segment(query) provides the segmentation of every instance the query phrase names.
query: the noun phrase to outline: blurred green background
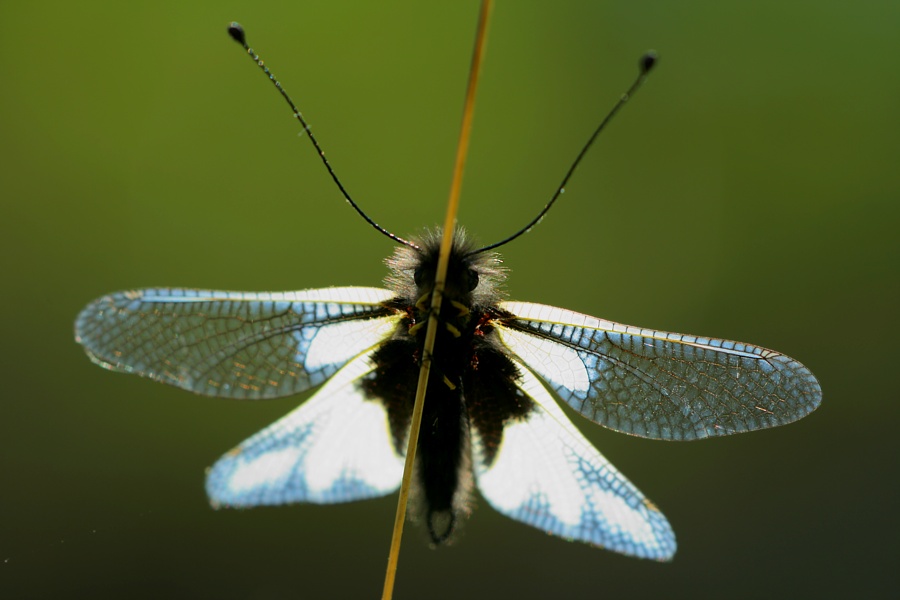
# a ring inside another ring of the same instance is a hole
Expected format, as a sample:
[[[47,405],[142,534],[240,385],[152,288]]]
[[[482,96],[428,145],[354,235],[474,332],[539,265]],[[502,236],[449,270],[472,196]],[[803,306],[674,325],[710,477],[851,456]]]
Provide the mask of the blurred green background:
[[[658,69],[603,136],[543,225],[505,249],[511,297],[570,308],[628,324],[738,339],[777,349],[802,360],[820,378],[825,400],[818,412],[791,427],[683,445],[636,439],[576,420],[597,446],[665,512],[678,535],[679,551],[671,565],[645,562],[555,539],[499,516],[482,501],[454,547],[432,551],[420,529],[407,528],[395,597],[878,597],[897,590],[897,349],[899,288],[900,2],[584,2],[500,2],[494,13],[459,221],[483,242],[495,241],[523,225],[544,204],[595,124],[632,79],[640,53],[654,47],[662,57]],[[402,235],[442,221],[476,19],[477,2],[75,3],[3,3],[0,45],[0,143],[3,394],[0,409],[0,597],[376,597],[380,592],[396,498],[333,507],[307,506],[215,512],[203,492],[204,469],[226,450],[296,406],[298,398],[252,403],[206,398],[94,367],[72,340],[73,317],[90,299],[114,290],[148,285],[279,291],[336,285],[379,285],[391,246],[348,209],[277,94],[224,31],[236,19],[303,109],[349,190],[375,219]]]

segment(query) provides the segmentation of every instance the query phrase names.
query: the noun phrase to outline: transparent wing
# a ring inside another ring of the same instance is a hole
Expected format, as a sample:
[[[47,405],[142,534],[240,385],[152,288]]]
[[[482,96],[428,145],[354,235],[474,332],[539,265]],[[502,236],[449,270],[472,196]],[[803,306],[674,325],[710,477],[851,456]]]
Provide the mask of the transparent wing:
[[[242,507],[302,502],[319,503],[338,503],[385,495],[399,488],[404,462],[394,449],[386,411],[380,401],[367,399],[359,383],[375,369],[368,353],[351,361],[306,402],[283,418],[248,439],[219,459],[207,473],[206,489],[212,505]]]
[[[496,321],[500,339],[573,408],[591,420],[615,430],[654,439],[689,440],[742,432],[790,423],[815,410],[821,401],[821,388],[812,373],[796,360],[771,350],[739,342],[677,334],[632,327],[549,306],[505,301],[500,307],[516,316]]]
[[[555,535],[588,543],[633,556],[667,561],[674,555],[676,547],[674,534],[664,515],[608,462],[574,427],[547,391],[532,373],[521,366],[520,392],[534,400],[535,408],[524,421],[509,421],[504,428],[502,440],[492,463],[485,465],[482,441],[473,427],[473,459],[478,488],[487,501],[502,514]]]
[[[322,383],[349,360],[391,334],[400,315],[382,304],[394,295],[377,288],[346,287],[279,293],[251,293],[173,289],[147,289],[114,293],[91,302],[78,316],[75,326],[76,339],[94,362],[107,369],[136,374],[205,395],[238,398],[270,398],[291,395]]]

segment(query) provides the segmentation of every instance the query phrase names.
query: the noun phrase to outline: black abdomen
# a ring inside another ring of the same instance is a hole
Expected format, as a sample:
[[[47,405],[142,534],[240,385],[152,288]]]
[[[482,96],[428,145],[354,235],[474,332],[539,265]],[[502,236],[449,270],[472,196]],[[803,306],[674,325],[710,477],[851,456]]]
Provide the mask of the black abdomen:
[[[452,534],[459,512],[465,510],[472,478],[469,457],[470,426],[477,430],[483,442],[485,456],[481,458],[489,463],[501,441],[503,426],[509,419],[524,417],[531,408],[531,401],[519,392],[516,385],[518,371],[512,362],[484,336],[466,332],[462,336],[439,335],[431,370],[416,454],[415,494],[420,502],[414,509],[426,523],[433,543],[444,543]],[[419,374],[419,340],[401,333],[374,352],[375,373],[364,385],[365,391],[384,404],[388,414],[395,449],[399,455],[405,454],[409,429]]]
[[[433,365],[424,407],[416,455],[415,495],[419,500],[419,505],[414,507],[427,524],[432,541],[437,544],[446,541],[452,532],[457,508],[453,504],[460,487],[460,473],[464,455],[467,450],[468,425],[460,387],[447,385],[441,369]],[[399,455],[405,454],[409,429],[419,374],[418,342],[412,337],[388,340],[372,357],[376,367],[373,377],[364,383],[364,389],[372,397],[382,401],[387,411],[395,449]]]

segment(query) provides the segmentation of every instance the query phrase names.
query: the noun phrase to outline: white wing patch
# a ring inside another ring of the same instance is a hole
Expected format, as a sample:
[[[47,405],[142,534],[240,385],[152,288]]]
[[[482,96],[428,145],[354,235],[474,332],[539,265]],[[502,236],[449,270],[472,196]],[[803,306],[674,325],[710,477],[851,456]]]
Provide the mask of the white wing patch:
[[[673,531],[662,513],[611,465],[572,425],[544,387],[528,369],[519,364],[522,376],[519,388],[535,402],[535,408],[524,421],[510,421],[504,429],[502,441],[492,464],[485,466],[483,445],[474,429],[473,460],[479,489],[488,502],[501,513],[555,535],[584,542],[634,556],[668,561],[674,554],[676,545]]]
[[[374,370],[369,353],[351,361],[308,401],[280,420],[245,441],[220,459],[208,472],[206,486],[208,496],[214,505],[243,507],[301,502],[320,503],[338,503],[385,495],[398,488],[402,474],[403,460],[394,450],[386,412],[379,401],[367,399],[360,386],[361,381]]]
[[[541,373],[554,389],[563,388],[570,391],[575,396],[582,400],[586,399],[590,390],[591,382],[584,359],[574,350],[555,341],[536,337],[512,329],[498,328],[502,341],[528,365],[538,364],[543,366]]]
[[[315,328],[308,327],[297,330],[293,334],[297,343],[296,362],[302,364],[309,376],[311,386],[319,385],[333,375],[346,361],[383,340],[397,328],[397,318],[387,318],[344,321]]]

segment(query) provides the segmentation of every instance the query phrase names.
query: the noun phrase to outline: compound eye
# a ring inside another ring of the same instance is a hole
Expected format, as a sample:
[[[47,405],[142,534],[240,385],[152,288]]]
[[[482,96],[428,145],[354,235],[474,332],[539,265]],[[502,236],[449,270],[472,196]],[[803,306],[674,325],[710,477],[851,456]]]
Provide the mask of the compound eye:
[[[474,291],[478,285],[479,281],[479,276],[478,272],[473,269],[469,269],[467,273],[468,281],[468,287],[469,291]]]

